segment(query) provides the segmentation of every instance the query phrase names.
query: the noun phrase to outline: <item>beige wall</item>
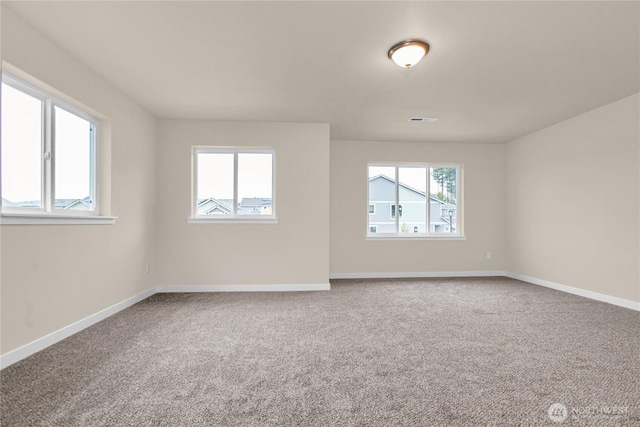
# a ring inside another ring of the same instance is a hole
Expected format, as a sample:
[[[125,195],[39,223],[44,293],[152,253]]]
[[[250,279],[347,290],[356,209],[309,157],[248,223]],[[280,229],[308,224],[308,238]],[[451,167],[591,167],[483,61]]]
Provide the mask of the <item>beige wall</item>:
[[[331,274],[337,276],[348,274],[492,271],[503,270],[504,250],[504,146],[488,144],[456,144],[331,141]],[[461,241],[424,240],[381,241],[366,240],[367,202],[367,163],[376,162],[446,162],[463,164],[463,188],[464,230],[467,240]],[[486,259],[486,251],[492,251],[493,259]]]
[[[323,124],[248,123],[193,121],[161,121],[159,127],[159,154],[158,207],[157,211],[159,256],[158,261],[159,278],[158,285],[311,284],[328,284],[329,269],[329,125]],[[195,146],[241,146],[270,147],[276,149],[276,194],[277,224],[189,224],[191,196],[191,148]]]
[[[4,6],[2,12],[2,59],[14,66],[102,114],[110,119],[112,136],[110,153],[105,153],[111,164],[111,213],[119,218],[115,225],[85,225],[1,226],[1,344],[3,354],[150,288],[154,281],[152,275],[145,274],[145,263],[153,259],[153,207],[155,195],[155,119],[106,82],[24,22]]]
[[[506,148],[507,261],[506,268],[510,272],[634,301],[640,301],[639,197],[640,96],[636,94],[509,143]]]

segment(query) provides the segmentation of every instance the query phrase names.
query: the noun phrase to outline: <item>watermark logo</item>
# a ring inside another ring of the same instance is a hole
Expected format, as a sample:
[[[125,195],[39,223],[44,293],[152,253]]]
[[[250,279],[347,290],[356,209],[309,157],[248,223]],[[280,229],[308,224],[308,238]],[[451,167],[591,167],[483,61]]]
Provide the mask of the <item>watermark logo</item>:
[[[572,419],[576,419],[584,417],[593,418],[618,417],[627,415],[629,412],[629,406],[596,406],[574,407],[568,410],[566,406],[560,403],[554,403],[549,408],[547,412],[550,420],[557,423],[563,423],[569,416]]]
[[[549,407],[548,411],[548,415],[551,421],[559,423],[564,422],[568,415],[568,411],[566,406],[560,403],[554,403]]]

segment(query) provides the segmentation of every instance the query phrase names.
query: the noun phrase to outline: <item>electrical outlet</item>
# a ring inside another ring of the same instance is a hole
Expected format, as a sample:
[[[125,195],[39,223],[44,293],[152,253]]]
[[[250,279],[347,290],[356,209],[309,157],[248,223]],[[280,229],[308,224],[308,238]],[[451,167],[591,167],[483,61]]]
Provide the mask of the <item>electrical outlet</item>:
[[[486,254],[486,259],[492,259],[492,253],[491,251],[487,251]]]
[[[147,263],[145,269],[145,273],[148,274],[150,273],[151,268],[150,263]]]

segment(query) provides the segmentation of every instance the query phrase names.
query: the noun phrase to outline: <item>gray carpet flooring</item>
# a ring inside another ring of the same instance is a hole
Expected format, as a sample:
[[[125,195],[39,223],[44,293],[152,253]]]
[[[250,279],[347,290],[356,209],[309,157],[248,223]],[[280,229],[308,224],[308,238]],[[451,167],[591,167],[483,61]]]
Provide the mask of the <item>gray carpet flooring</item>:
[[[453,279],[332,281],[331,292],[167,294],[155,295],[67,339],[1,371],[1,426],[265,426],[530,425],[640,425],[640,316],[637,312],[505,278]],[[552,413],[556,423],[548,414],[552,404],[564,405]]]

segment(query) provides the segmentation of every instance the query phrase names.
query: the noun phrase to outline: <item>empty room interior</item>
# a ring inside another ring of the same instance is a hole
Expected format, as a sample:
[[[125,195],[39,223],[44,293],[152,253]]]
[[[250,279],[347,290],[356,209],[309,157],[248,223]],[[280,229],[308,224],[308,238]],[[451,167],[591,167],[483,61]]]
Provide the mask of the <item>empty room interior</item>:
[[[122,2],[4,1],[0,3],[2,79],[2,145],[0,425],[287,425],[292,426],[499,425],[640,425],[640,1],[495,2],[135,1]]]

